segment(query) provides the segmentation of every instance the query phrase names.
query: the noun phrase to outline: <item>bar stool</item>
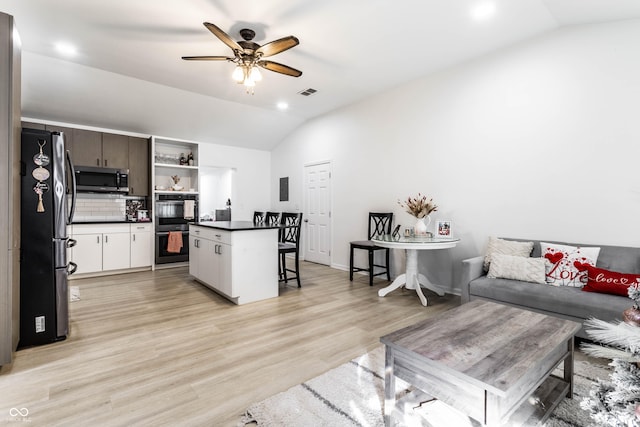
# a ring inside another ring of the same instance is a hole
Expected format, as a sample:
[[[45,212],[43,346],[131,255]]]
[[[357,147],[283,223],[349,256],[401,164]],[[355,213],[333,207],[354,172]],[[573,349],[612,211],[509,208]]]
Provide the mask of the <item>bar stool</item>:
[[[287,283],[289,279],[296,278],[298,287],[301,287],[299,267],[299,247],[302,217],[302,213],[291,213],[283,212],[281,218],[281,237],[278,246],[278,250],[280,258],[280,264],[279,269],[281,277],[280,281]],[[294,263],[295,269],[287,268],[286,261],[286,255],[290,253],[294,253]],[[288,277],[287,272],[295,273],[295,277]]]
[[[353,281],[353,273],[360,271],[369,271],[369,285],[373,286],[373,277],[386,274],[388,280],[390,280],[389,263],[389,248],[385,248],[377,246],[371,241],[372,236],[390,234],[392,225],[393,213],[379,213],[369,212],[368,237],[369,240],[363,241],[354,241],[350,242],[350,281]],[[366,250],[368,253],[368,268],[354,267],[354,249]],[[385,250],[385,265],[374,264],[374,253],[380,250]],[[382,268],[384,270],[374,274],[374,267]]]

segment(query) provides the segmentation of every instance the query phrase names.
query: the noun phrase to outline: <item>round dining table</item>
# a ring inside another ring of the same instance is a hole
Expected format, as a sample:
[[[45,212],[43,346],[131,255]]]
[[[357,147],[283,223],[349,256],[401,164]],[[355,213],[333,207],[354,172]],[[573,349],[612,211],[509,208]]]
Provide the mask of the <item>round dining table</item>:
[[[400,275],[388,286],[379,290],[378,294],[381,298],[404,285],[406,289],[415,290],[423,306],[427,306],[427,299],[422,291],[422,287],[426,288],[431,290],[440,296],[444,296],[445,292],[441,287],[429,281],[425,275],[419,272],[418,267],[418,251],[425,250],[437,250],[454,248],[461,239],[448,237],[435,237],[419,236],[409,237],[386,235],[382,236],[374,236],[371,240],[376,246],[394,249],[404,249],[406,253],[406,262],[405,273]]]

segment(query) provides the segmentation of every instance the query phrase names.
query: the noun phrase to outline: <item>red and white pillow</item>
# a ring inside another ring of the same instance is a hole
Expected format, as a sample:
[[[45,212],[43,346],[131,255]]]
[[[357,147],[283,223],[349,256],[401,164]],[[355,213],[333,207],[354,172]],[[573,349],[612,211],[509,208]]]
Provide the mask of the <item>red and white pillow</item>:
[[[576,268],[581,271],[586,271],[588,275],[588,282],[582,289],[583,291],[605,293],[624,296],[628,296],[628,287],[640,283],[640,274],[633,274],[614,272],[592,266],[588,264],[583,264],[576,262]]]
[[[550,243],[540,242],[541,248],[541,256],[549,261],[546,268],[546,279],[547,283],[555,286],[562,286],[581,287],[587,284],[588,280],[588,273],[584,267],[581,271],[576,267],[576,263],[583,265],[590,265],[595,267],[600,249],[599,247],[580,247]]]

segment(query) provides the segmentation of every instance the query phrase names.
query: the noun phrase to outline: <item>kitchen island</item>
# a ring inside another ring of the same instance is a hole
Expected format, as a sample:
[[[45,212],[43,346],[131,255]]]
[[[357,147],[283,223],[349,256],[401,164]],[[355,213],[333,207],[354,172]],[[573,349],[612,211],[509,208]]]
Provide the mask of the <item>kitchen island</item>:
[[[189,223],[189,273],[198,281],[238,305],[275,297],[279,295],[278,282],[278,226],[255,224],[249,221],[222,221],[208,222]]]

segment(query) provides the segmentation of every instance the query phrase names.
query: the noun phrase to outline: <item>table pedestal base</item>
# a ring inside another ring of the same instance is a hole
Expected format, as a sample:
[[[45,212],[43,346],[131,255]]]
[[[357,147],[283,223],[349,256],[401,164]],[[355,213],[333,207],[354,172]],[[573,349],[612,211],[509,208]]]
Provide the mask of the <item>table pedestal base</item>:
[[[399,276],[388,286],[379,290],[378,294],[381,298],[404,285],[405,285],[406,289],[415,289],[423,306],[427,306],[427,299],[423,293],[421,288],[424,287],[433,291],[440,296],[444,296],[445,292],[438,286],[432,283],[422,274],[418,270],[418,250],[414,249],[406,249],[406,269],[405,273]]]

